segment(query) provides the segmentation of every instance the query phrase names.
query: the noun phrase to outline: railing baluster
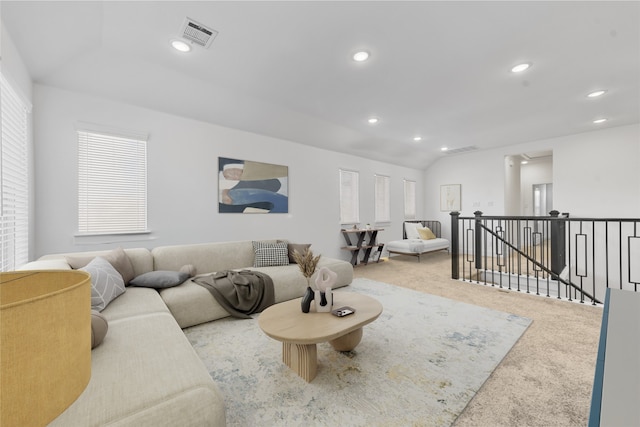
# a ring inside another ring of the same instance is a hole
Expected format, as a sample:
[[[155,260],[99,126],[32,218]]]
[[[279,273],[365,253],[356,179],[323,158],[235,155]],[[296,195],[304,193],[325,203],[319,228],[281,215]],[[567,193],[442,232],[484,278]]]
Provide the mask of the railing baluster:
[[[600,304],[604,290],[615,286],[615,262],[618,262],[619,288],[637,291],[640,283],[640,237],[638,233],[640,219],[604,219],[570,218],[568,214],[551,211],[549,217],[510,217],[484,216],[478,210],[473,217],[464,218],[458,213],[452,213],[451,243],[452,263],[452,277],[473,282],[480,284],[520,291],[532,292],[531,285],[535,284],[536,294],[541,295],[541,285],[546,287],[545,296],[550,297],[555,292],[558,299],[578,300],[583,304],[588,297],[593,305]],[[460,261],[462,261],[462,276],[460,277]]]
[[[609,233],[608,235],[609,228],[609,224],[607,221],[605,224],[605,268],[606,286],[607,290],[609,287]],[[595,296],[595,289],[594,291],[594,298]]]
[[[450,213],[451,217],[451,254],[452,278],[456,280],[459,279],[459,268],[458,264],[459,260],[459,234],[458,236],[459,219],[460,213],[456,211]]]
[[[623,270],[622,257],[619,257],[619,265],[620,289],[623,289]],[[619,233],[620,239],[619,246],[620,254],[622,254],[622,221],[618,221],[619,227]]]
[[[633,283],[634,287],[634,291],[637,292],[640,281],[640,274],[632,274],[632,259],[639,260],[640,258],[640,253],[635,256],[637,257],[632,257],[632,248],[636,249],[640,252],[640,239],[637,228],[638,223],[634,223],[633,232],[633,236],[629,236],[628,241],[628,279],[629,283]],[[640,266],[636,265],[636,268],[640,269]],[[631,243],[635,241],[635,245]]]
[[[596,232],[597,234],[596,226],[597,222],[593,222],[592,225],[592,295],[595,296],[596,288],[596,284],[595,280],[596,276],[596,265],[595,261],[596,257]],[[592,303],[595,304],[593,297],[592,299]],[[606,242],[605,245],[606,247]]]

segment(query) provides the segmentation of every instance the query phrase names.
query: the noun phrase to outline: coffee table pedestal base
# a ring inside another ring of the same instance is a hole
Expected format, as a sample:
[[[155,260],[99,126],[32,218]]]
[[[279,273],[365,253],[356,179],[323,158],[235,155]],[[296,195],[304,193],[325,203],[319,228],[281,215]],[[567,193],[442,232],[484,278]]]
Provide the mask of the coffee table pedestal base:
[[[317,344],[298,344],[283,342],[282,351],[282,359],[284,363],[306,381],[311,382],[315,377],[317,373]],[[359,328],[347,334],[330,341],[333,348],[338,351],[351,351],[359,344],[363,335],[363,329]]]
[[[362,339],[362,328],[359,328],[354,331],[352,331],[347,334],[330,341],[329,342],[334,349],[338,351],[350,351],[354,349],[359,344]]]
[[[311,382],[315,378],[317,371],[317,344],[298,344],[283,342],[283,362],[307,382]]]

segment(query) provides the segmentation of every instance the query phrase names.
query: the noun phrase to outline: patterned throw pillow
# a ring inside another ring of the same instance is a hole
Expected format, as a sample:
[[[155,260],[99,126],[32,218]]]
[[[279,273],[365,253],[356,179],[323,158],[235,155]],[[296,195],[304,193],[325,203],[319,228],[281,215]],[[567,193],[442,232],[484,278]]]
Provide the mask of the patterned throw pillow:
[[[254,262],[254,267],[279,266],[289,265],[288,247],[286,242],[274,243],[269,243],[256,241],[252,241],[255,255]]]
[[[97,257],[84,267],[78,270],[87,271],[91,276],[92,287],[91,292],[91,304],[93,310],[102,311],[109,303],[120,295],[125,292],[125,285],[122,277],[114,267],[105,259],[101,257]]]

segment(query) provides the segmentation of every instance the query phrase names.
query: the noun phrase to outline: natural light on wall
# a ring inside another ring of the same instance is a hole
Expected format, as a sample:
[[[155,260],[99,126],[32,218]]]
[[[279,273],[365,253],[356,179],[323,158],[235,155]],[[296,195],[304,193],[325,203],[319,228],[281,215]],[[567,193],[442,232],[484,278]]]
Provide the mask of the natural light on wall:
[[[404,219],[416,219],[416,182],[411,180],[406,180],[405,178],[404,183]]]
[[[29,254],[29,226],[28,222],[29,214],[29,180],[27,155],[28,151],[28,133],[27,122],[31,107],[13,88],[2,74],[0,74],[0,105],[2,144],[0,156],[0,271],[8,271],[13,270],[27,262]]]
[[[78,235],[124,234],[147,233],[147,175],[146,136],[126,136],[94,132],[86,130],[78,130]]]
[[[379,175],[375,175],[375,223],[390,222],[390,178],[387,176]]]
[[[359,173],[355,171],[340,170],[340,224],[354,224],[359,223]]]

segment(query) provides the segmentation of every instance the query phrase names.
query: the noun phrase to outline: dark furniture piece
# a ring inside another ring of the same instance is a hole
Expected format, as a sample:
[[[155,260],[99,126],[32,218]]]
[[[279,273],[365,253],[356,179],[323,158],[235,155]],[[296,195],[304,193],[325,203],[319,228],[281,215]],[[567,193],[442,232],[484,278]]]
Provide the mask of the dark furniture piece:
[[[342,249],[351,251],[351,263],[354,267],[360,263],[367,265],[369,261],[373,249],[376,248],[374,255],[378,255],[376,262],[379,262],[384,244],[380,243],[377,243],[377,232],[384,230],[380,228],[373,228],[371,229],[342,229],[341,231],[346,242],[346,246],[342,247]],[[359,254],[362,250],[362,260],[358,259]]]

